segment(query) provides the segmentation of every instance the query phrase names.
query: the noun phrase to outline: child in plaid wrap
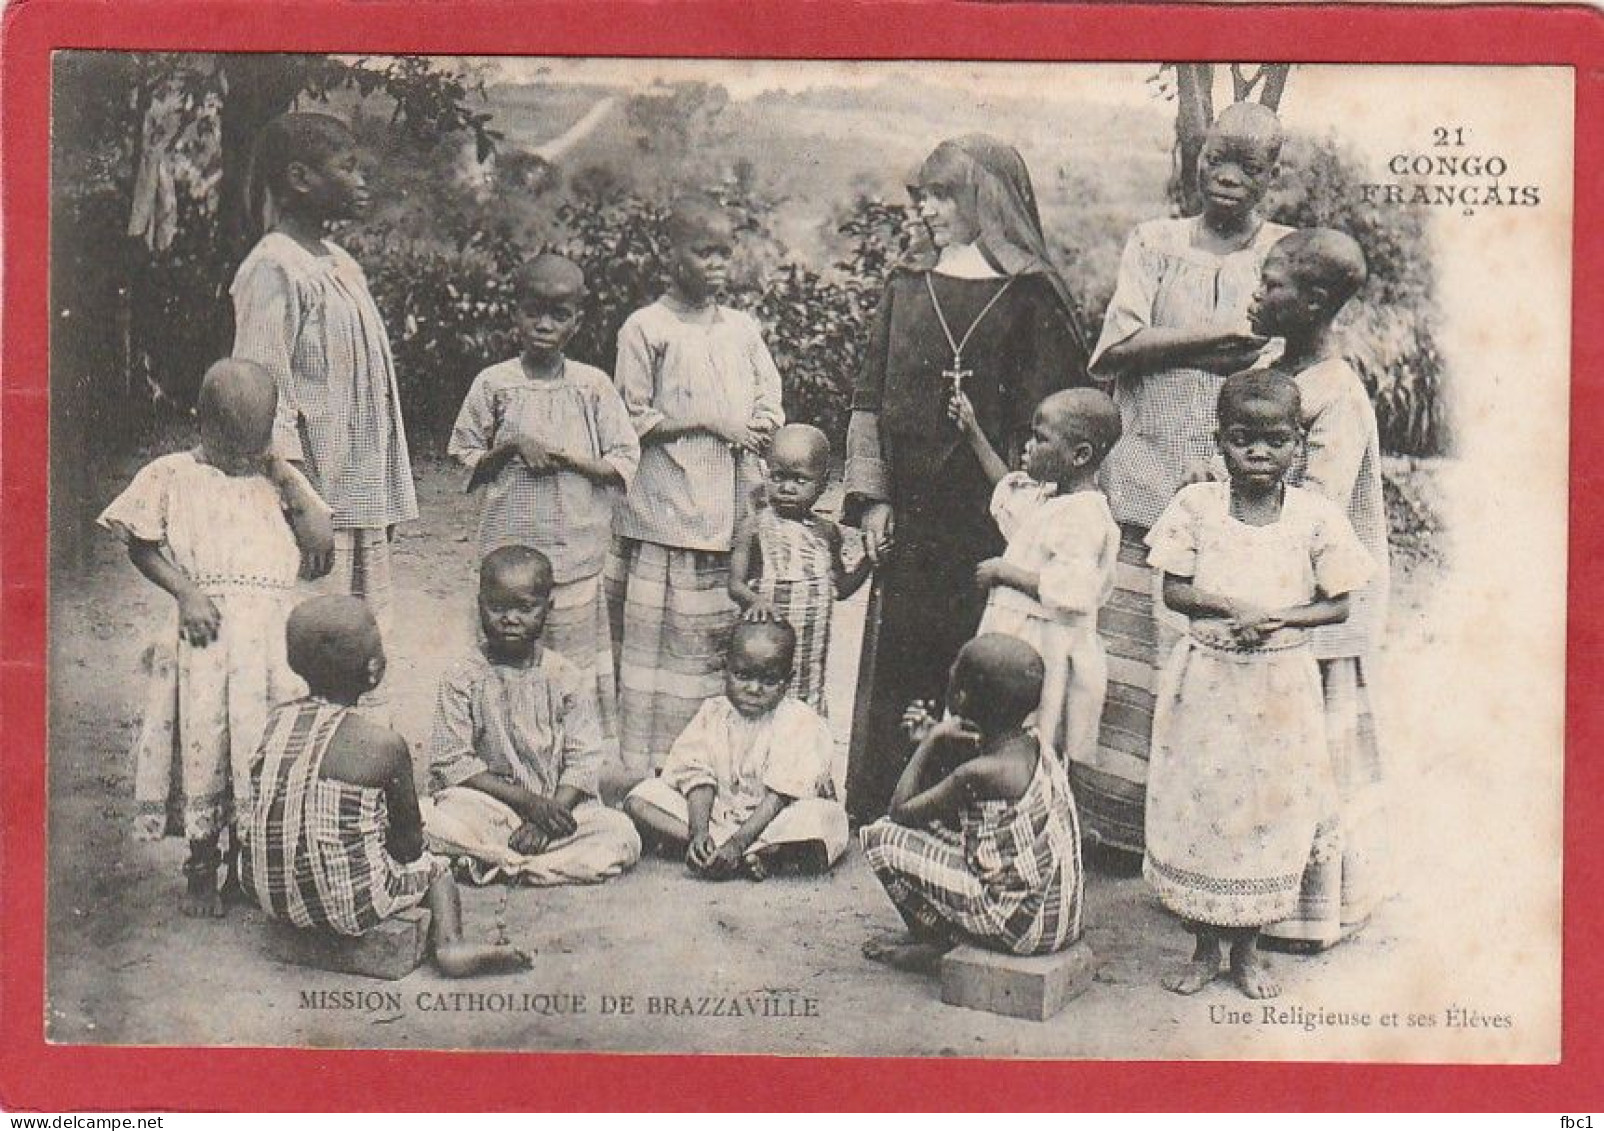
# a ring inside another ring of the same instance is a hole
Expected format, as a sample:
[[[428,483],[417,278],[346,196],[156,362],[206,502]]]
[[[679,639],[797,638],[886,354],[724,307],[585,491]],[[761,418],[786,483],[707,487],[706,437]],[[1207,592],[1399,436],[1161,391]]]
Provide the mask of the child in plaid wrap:
[[[306,682],[311,694],[276,707],[251,767],[255,801],[246,829],[242,874],[245,888],[268,915],[302,928],[359,937],[393,915],[426,902],[431,914],[431,949],[436,966],[447,978],[527,969],[528,956],[506,944],[473,944],[463,939],[460,896],[444,859],[426,853],[408,746],[402,736],[362,718],[353,709],[358,698],[372,690],[384,677],[385,657],[377,625],[369,608],[356,598],[330,596],[305,601],[289,615],[285,637],[289,665]]]
[[[754,495],[755,507],[736,532],[732,551],[729,593],[742,611],[741,620],[752,622],[782,620],[797,633],[796,660],[787,693],[826,716],[825,675],[834,600],[851,596],[868,577],[872,564],[861,552],[851,569],[845,563],[843,531],[837,524],[813,510],[828,480],[831,447],[825,433],[810,425],[791,424],[778,429],[771,444],[766,481]]]
[[[1064,949],[1081,937],[1083,891],[1079,825],[1064,769],[1055,755],[1023,722],[1039,703],[1043,679],[1042,659],[1028,643],[1011,636],[988,634],[977,637],[961,649],[949,679],[948,717],[936,723],[916,704],[904,717],[919,743],[894,792],[888,816],[860,830],[868,861],[907,926],[907,935],[873,939],[864,946],[864,956],[903,969],[928,970],[952,946],[963,942],[1017,955],[1040,955]]]

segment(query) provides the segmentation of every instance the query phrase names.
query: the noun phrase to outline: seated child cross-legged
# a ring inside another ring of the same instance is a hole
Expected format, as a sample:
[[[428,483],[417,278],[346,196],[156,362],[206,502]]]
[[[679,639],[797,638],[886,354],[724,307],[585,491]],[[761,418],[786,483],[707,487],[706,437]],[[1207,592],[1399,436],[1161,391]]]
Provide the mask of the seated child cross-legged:
[[[972,639],[959,653],[948,676],[948,717],[936,723],[916,704],[905,718],[918,744],[893,793],[889,815],[859,831],[867,859],[908,928],[907,935],[872,939],[862,948],[865,956],[905,970],[928,971],[951,948],[963,942],[1024,957],[1064,950],[1080,938],[1083,896],[1079,825],[1064,766],[1024,723],[1041,698],[1043,661],[1030,645],[1012,636],[989,634]]]
[[[828,768],[834,743],[828,725],[816,711],[784,693],[791,676],[796,639],[794,629],[782,622],[742,622],[733,630],[726,658],[725,695],[706,702],[673,745],[659,775],[639,783],[626,799],[625,809],[659,851],[684,854],[691,871],[705,879],[726,880],[743,870],[753,879],[763,879],[770,871],[825,872],[839,859],[849,839],[847,812],[835,799]]]
[[[1011,473],[977,424],[972,405],[960,390],[948,408],[994,487],[990,510],[1008,544],[1004,554],[979,563],[975,582],[990,595],[976,635],[995,632],[1018,637],[1035,647],[1043,659],[1045,674],[1036,727],[1045,742],[1073,762],[1096,762],[1098,729],[1108,684],[1108,663],[1096,624],[1099,610],[1112,594],[1121,533],[1095,480],[1100,466],[1122,433],[1118,411],[1110,396],[1098,390],[1078,389],[1053,392],[1037,406],[1023,454],[1023,470]]]
[[[872,564],[865,553],[849,570],[843,557],[843,534],[838,524],[813,511],[829,479],[830,445],[827,436],[815,426],[789,423],[775,433],[768,452],[766,481],[755,494],[757,505],[737,529],[732,550],[729,592],[747,621],[779,620],[788,623],[798,632],[797,655],[787,693],[826,715],[825,676],[834,600],[852,596],[868,577]]]
[[[435,965],[447,977],[522,970],[531,965],[526,954],[509,946],[471,943],[463,939],[460,895],[444,860],[425,852],[408,746],[400,735],[365,720],[352,710],[356,701],[381,683],[386,663],[379,630],[369,606],[357,597],[329,596],[304,601],[289,615],[286,636],[289,665],[310,687],[310,695],[275,707],[252,765],[255,801],[245,840],[241,871],[244,887],[270,916],[298,925],[355,937],[425,901],[432,914],[430,942]]]
[[[481,562],[478,602],[483,644],[448,668],[439,685],[429,745],[432,797],[424,801],[424,820],[431,848],[458,859],[471,881],[484,884],[500,878],[533,885],[600,882],[629,868],[639,859],[640,839],[628,818],[599,802],[599,775],[604,756],[594,680],[541,642],[554,586],[550,562],[540,550],[505,545],[488,553]]]

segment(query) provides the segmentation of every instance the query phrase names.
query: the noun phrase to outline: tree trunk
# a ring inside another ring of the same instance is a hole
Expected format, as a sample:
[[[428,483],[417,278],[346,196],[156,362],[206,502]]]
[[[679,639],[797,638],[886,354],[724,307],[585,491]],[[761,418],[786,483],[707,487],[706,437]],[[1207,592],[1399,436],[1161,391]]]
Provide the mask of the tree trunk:
[[[1183,214],[1195,215],[1202,209],[1197,184],[1197,166],[1205,135],[1213,119],[1212,86],[1215,68],[1210,64],[1184,64],[1177,64],[1176,178],[1172,188],[1172,199],[1180,204]]]

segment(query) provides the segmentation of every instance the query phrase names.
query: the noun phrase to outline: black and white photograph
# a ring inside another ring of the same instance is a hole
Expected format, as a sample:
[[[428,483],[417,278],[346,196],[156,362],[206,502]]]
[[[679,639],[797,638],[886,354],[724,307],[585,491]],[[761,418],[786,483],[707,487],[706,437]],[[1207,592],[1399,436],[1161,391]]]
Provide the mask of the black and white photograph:
[[[1574,78],[1569,68],[1238,63],[1041,63],[64,51],[52,59],[47,1039],[58,1044],[1089,1059],[1555,1064],[1559,1045]]]

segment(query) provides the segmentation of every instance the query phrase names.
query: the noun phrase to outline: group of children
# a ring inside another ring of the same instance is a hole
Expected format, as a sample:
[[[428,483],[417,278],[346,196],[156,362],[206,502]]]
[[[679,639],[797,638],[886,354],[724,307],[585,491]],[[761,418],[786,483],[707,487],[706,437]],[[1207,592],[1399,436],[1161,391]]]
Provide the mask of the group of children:
[[[438,968],[450,977],[525,965],[515,947],[465,942],[456,882],[597,883],[632,867],[644,849],[678,858],[707,880],[828,871],[850,844],[847,812],[835,797],[824,687],[832,604],[863,586],[872,565],[817,507],[832,470],[830,441],[815,427],[783,423],[780,378],[754,319],[717,301],[735,232],[716,206],[691,200],[673,211],[667,293],[623,324],[613,376],[565,357],[587,298],[583,271],[557,254],[538,255],[515,278],[523,352],[478,374],[448,444],[479,494],[477,643],[440,676],[427,746],[428,795],[418,797],[410,748],[371,708],[383,678],[391,609],[390,538],[417,511],[388,340],[359,267],[324,234],[366,204],[363,177],[349,130],[322,114],[286,114],[263,131],[253,173],[268,230],[235,279],[236,351],[205,374],[198,403],[199,446],[152,462],[103,514],[141,572],[175,598],[157,645],[135,772],[143,832],[187,837],[185,914],[215,915],[235,885],[276,918],[351,935],[427,899]],[[1146,538],[1166,604],[1192,624],[1166,669],[1152,745],[1146,872],[1157,893],[1198,935],[1194,960],[1165,984],[1192,993],[1217,975],[1225,941],[1238,982],[1251,997],[1276,992],[1255,947],[1259,929],[1292,916],[1321,845],[1340,835],[1341,787],[1326,748],[1323,680],[1308,635],[1343,621],[1374,560],[1313,472],[1288,485],[1317,448],[1372,453],[1375,426],[1357,378],[1331,350],[1329,325],[1364,279],[1363,257],[1348,236],[1317,230],[1285,237],[1265,262],[1254,329],[1288,342],[1281,365],[1231,375],[1217,398],[1219,476],[1176,493]],[[866,857],[909,930],[864,946],[869,958],[917,969],[963,941],[1025,955],[1058,951],[1080,938],[1085,894],[1070,766],[1094,757],[1109,675],[1097,619],[1112,590],[1122,540],[1098,474],[1123,429],[1114,400],[1094,388],[1055,391],[1038,405],[1018,471],[993,448],[961,386],[952,389],[947,415],[994,487],[990,511],[1008,547],[975,571],[988,600],[978,635],[953,660],[945,704],[907,704],[908,760],[885,816],[859,830]],[[609,766],[635,782],[617,809],[601,799]],[[298,603],[297,583],[324,577],[324,594]]]

